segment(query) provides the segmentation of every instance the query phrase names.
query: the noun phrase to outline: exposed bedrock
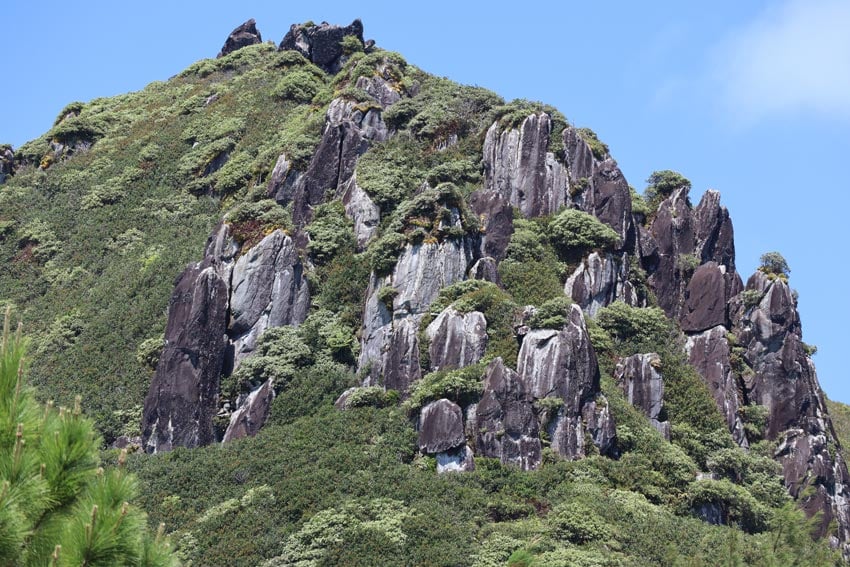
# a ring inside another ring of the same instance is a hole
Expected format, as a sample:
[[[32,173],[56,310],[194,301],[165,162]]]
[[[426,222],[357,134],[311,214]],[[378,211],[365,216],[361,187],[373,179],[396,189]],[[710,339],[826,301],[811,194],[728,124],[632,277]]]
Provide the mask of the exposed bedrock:
[[[727,337],[728,330],[724,327],[719,325],[701,333],[689,336],[686,343],[686,349],[690,363],[702,378],[703,382],[707,385],[735,441],[742,447],[747,447],[748,443],[739,411],[742,405],[737,378],[731,366],[731,352]]]
[[[348,26],[343,27],[323,22],[319,25],[293,24],[279,46],[279,50],[297,50],[308,59],[318,66],[331,73],[337,73],[344,62],[343,48],[341,42],[347,36],[354,36],[363,44],[363,24],[358,18]]]
[[[539,436],[538,420],[534,410],[533,398],[516,372],[505,366],[501,358],[496,358],[488,365],[484,381],[484,390],[482,396],[475,409],[475,418],[469,430],[473,431],[475,451],[480,456],[498,458],[503,463],[517,466],[524,470],[536,469],[541,464],[541,444]]]
[[[615,378],[622,389],[629,403],[643,412],[650,422],[666,439],[670,439],[670,425],[666,418],[663,399],[664,393],[664,382],[662,377],[656,369],[660,364],[660,357],[655,353],[645,353],[632,355],[622,360],[617,366],[615,373]]]
[[[169,302],[167,327],[165,333],[165,344],[145,401],[142,421],[143,445],[147,452],[168,451],[177,446],[196,447],[216,441],[213,420],[218,408],[219,381],[227,347],[226,328],[227,324],[230,266],[234,251],[226,225],[216,229],[208,241],[207,254],[201,262],[189,265],[177,279]]]
[[[306,319],[310,304],[310,295],[302,263],[292,239],[280,230],[275,230],[256,245],[240,256],[233,267],[231,287],[229,333],[234,346],[234,364],[238,362],[254,350],[258,338],[267,328],[288,325],[298,325]]]
[[[217,57],[222,57],[237,50],[247,46],[262,43],[262,38],[260,33],[256,27],[256,23],[253,17],[236,28],[230,33]]]
[[[358,364],[360,371],[367,371],[366,384],[382,383],[386,387],[406,393],[411,383],[420,377],[418,333],[422,317],[441,289],[465,278],[469,267],[475,260],[478,244],[475,239],[465,237],[460,239],[449,239],[442,242],[408,244],[399,258],[392,274],[385,277],[372,276],[367,293],[361,335],[361,351]]]
[[[735,301],[734,331],[738,344],[744,348],[743,359],[752,371],[743,375],[744,393],[749,403],[768,407],[767,438],[780,442],[776,454],[782,466],[786,485],[793,496],[799,498],[802,508],[810,515],[823,511],[819,532],[827,533],[831,520],[837,520],[840,541],[847,542],[850,535],[850,493],[847,468],[841,453],[831,448],[840,446],[832,426],[813,364],[802,341],[802,331],[794,297],[784,278],[757,272],[747,282],[746,290],[750,295],[761,296],[756,304],[744,304],[740,295]]]
[[[513,206],[518,208],[525,217],[533,217],[552,214],[567,204],[569,186],[567,170],[549,150],[549,141],[552,124],[548,114],[539,113],[528,116],[519,127],[505,130],[496,122],[487,131],[484,143],[484,160],[485,188],[500,195]]]
[[[589,339],[582,310],[576,305],[572,305],[568,322],[562,330],[542,329],[532,330],[525,335],[518,357],[517,372],[531,395],[536,399],[551,397],[561,399],[563,404],[547,426],[554,449],[567,458],[575,459],[585,456],[584,439],[587,431],[602,454],[611,454],[615,449],[615,429],[613,419],[600,392],[599,382],[600,378],[599,369],[595,353]]]
[[[425,329],[425,333],[429,341],[429,357],[431,370],[441,370],[464,367],[477,362],[483,357],[487,344],[487,322],[483,314],[477,311],[462,313],[449,306],[437,316]]]
[[[565,294],[578,304],[591,317],[595,316],[599,309],[608,305],[618,300],[630,305],[636,305],[640,303],[633,286],[628,280],[629,272],[629,256],[625,254],[617,255],[609,253],[603,255],[597,252],[593,252],[581,262],[574,272],[568,278],[564,287]]]

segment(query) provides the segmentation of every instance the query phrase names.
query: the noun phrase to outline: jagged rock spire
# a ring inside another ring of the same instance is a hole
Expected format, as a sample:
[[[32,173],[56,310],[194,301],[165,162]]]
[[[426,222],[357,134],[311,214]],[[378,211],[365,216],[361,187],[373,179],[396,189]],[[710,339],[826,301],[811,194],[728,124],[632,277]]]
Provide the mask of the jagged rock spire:
[[[247,46],[262,43],[262,38],[260,33],[256,27],[256,21],[252,18],[242,24],[233,30],[226,40],[224,45],[217,56],[219,58]]]

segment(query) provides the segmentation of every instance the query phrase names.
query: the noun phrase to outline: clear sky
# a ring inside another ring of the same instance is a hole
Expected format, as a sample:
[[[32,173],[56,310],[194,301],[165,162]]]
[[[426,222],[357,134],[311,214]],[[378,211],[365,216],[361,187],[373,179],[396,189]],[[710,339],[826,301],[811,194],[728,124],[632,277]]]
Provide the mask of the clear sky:
[[[199,59],[215,56],[231,29],[253,16],[264,38],[279,43],[291,24],[308,20],[347,24],[357,17],[364,21],[365,36],[427,71],[494,90],[504,97],[540,100],[558,107],[575,125],[592,127],[609,146],[631,184],[642,190],[652,170],[677,169],[693,181],[692,202],[696,203],[706,188],[719,189],[735,223],[738,268],[746,281],[764,251],[779,250],[792,266],[791,285],[799,291],[805,341],[820,347],[815,359],[822,385],[831,398],[850,403],[850,384],[844,362],[850,306],[841,286],[850,281],[847,234],[850,227],[850,184],[845,170],[850,150],[850,0],[720,0],[713,2],[578,2],[570,1],[474,2],[434,0],[429,2],[251,1],[90,1],[71,4],[52,2],[12,2],[3,7],[0,46],[4,64],[0,89],[0,141],[17,146],[47,130],[65,103],[138,90],[153,80],[165,80]]]

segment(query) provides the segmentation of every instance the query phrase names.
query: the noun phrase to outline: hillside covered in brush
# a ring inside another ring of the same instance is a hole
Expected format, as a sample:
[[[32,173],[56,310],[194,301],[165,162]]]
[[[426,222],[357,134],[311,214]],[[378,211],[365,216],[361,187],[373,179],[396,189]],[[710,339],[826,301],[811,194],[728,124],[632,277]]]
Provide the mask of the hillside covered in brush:
[[[658,170],[640,193],[630,186],[604,142],[548,105],[524,100],[506,101],[493,92],[429,74],[363,37],[363,25],[295,24],[280,44],[264,43],[252,19],[233,31],[219,54],[138,92],[66,106],[48,132],[18,148],[0,147],[0,303],[10,306],[32,336],[30,375],[42,397],[68,406],[79,395],[103,437],[106,460],[126,448],[151,525],[163,523],[184,565],[465,565],[474,566],[835,565],[850,544],[850,478],[802,330],[787,263],[772,251],[745,282],[736,270],[733,222],[715,190],[692,203],[690,181],[672,170]]]

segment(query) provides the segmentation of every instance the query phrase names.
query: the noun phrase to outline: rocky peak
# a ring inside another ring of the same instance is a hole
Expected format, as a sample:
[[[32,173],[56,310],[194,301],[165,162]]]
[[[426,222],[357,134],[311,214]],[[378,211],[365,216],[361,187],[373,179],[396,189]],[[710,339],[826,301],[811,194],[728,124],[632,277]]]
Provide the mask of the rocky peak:
[[[341,67],[344,54],[341,42],[347,36],[354,36],[363,44],[363,24],[359,19],[355,19],[349,26],[343,27],[322,22],[319,26],[311,23],[303,24],[293,24],[279,46],[279,50],[295,50],[299,52],[315,64],[330,73],[336,73]]]
[[[14,154],[10,146],[4,145],[0,145],[0,184],[3,184],[8,176],[12,175],[14,163]]]
[[[236,28],[230,33],[217,57],[219,58],[247,46],[262,43],[262,37],[256,26],[256,21],[252,18],[242,24]]]

